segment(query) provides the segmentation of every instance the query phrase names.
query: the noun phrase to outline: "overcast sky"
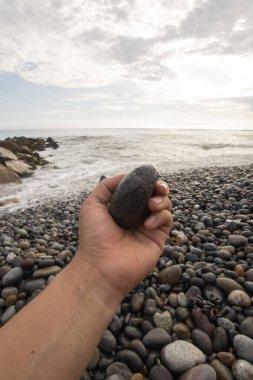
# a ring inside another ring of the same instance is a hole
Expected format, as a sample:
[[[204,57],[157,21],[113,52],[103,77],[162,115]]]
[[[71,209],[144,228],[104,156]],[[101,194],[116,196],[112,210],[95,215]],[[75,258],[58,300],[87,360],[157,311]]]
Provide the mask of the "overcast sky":
[[[253,0],[37,0],[0,0],[0,128],[107,127],[158,127],[235,128],[253,129]]]

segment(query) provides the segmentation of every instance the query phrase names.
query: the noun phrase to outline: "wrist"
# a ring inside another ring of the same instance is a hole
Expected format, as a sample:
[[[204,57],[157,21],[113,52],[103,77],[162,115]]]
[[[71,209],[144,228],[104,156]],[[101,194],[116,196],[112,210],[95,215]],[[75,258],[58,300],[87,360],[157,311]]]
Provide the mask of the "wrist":
[[[122,294],[110,284],[110,283],[98,269],[87,261],[81,259],[77,253],[75,257],[66,269],[71,273],[71,276],[74,280],[81,297],[87,297],[88,292],[93,299],[105,306],[109,313],[112,312],[112,316],[114,314],[119,304],[122,300],[124,298],[124,294]]]

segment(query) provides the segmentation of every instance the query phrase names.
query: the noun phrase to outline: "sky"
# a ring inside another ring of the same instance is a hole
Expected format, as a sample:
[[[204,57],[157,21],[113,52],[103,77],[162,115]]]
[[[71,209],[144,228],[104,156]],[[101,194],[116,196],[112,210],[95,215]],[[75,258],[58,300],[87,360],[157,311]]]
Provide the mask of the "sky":
[[[253,0],[38,0],[0,0],[0,129],[33,128],[82,128],[146,127],[240,129],[253,129]]]

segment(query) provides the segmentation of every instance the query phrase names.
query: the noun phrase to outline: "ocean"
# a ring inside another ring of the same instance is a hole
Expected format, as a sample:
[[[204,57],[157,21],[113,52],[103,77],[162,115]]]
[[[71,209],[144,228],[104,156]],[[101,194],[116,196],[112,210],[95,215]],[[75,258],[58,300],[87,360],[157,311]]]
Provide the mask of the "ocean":
[[[24,178],[21,184],[11,184],[0,187],[0,198],[15,196],[20,200],[19,206],[7,206],[3,208],[25,207],[54,198],[66,199],[91,190],[97,183],[101,175],[111,176],[121,172],[127,172],[143,163],[153,163],[161,174],[200,167],[241,165],[253,162],[253,131],[192,130],[158,129],[78,129],[74,129],[28,130],[18,130],[0,131],[0,139],[22,135],[28,137],[53,137],[59,144],[58,150],[48,149],[40,154],[51,163],[43,168],[38,168],[31,177]]]

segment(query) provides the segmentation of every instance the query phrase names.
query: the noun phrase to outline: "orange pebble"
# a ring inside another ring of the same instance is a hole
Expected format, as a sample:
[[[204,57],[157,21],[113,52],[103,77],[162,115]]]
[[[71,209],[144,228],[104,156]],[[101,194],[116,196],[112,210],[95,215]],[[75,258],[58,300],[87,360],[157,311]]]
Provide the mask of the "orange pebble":
[[[237,264],[235,267],[235,271],[238,275],[240,277],[244,277],[244,269],[242,265],[241,264]]]
[[[142,374],[140,373],[136,373],[131,376],[131,380],[143,380],[144,378]]]

